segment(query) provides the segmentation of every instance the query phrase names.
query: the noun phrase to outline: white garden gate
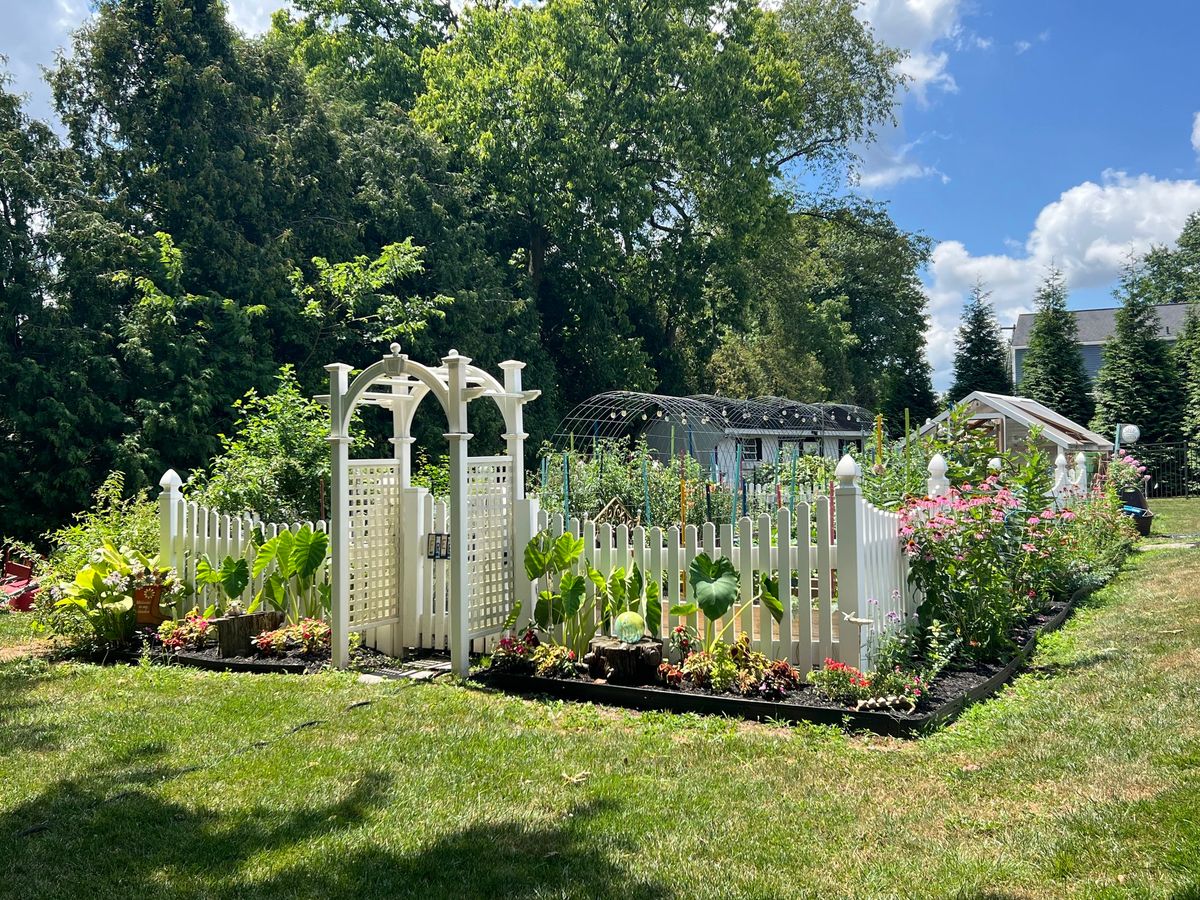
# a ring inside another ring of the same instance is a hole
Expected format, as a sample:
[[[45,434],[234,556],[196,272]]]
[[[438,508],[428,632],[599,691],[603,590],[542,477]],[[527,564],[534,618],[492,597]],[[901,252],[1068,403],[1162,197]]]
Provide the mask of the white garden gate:
[[[541,393],[521,389],[521,361],[502,362],[503,383],[452,349],[437,368],[412,361],[393,343],[390,353],[349,381],[349,365],[329,365],[331,392],[326,399],[331,413],[332,481],[331,553],[333,660],[340,667],[347,665],[349,633],[364,632],[367,642],[392,655],[409,648],[449,649],[455,671],[466,675],[471,640],[488,638],[501,632],[516,597],[520,550],[531,537],[535,514],[524,494],[523,405]],[[435,502],[425,488],[411,485],[411,425],[418,406],[431,393],[447,413],[451,494],[448,503]],[[392,412],[394,459],[350,460],[348,429],[352,414],[359,405],[376,405]],[[469,458],[468,403],[485,396],[495,402],[504,417],[506,455]]]

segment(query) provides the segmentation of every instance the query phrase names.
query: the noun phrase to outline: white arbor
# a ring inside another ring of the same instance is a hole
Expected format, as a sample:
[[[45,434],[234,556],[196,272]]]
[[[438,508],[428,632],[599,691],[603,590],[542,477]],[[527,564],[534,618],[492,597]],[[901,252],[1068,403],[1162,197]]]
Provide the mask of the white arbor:
[[[411,360],[393,343],[390,352],[350,381],[351,366],[338,363],[325,366],[330,375],[331,511],[331,553],[333,660],[337,667],[347,666],[350,631],[390,628],[397,646],[421,646],[429,631],[419,612],[428,599],[433,579],[424,560],[436,556],[448,570],[448,595],[450,649],[454,671],[466,675],[470,639],[500,632],[515,599],[515,567],[531,520],[524,489],[523,405],[541,394],[521,389],[522,361],[502,362],[503,383],[452,349],[436,368]],[[431,393],[446,414],[449,449],[450,498],[444,533],[432,533],[425,488],[411,486],[412,421],[419,405]],[[392,411],[393,458],[368,460],[350,459],[349,423],[356,407],[373,404]],[[485,397],[494,401],[504,418],[506,454],[486,457],[469,457],[468,407],[473,400]]]

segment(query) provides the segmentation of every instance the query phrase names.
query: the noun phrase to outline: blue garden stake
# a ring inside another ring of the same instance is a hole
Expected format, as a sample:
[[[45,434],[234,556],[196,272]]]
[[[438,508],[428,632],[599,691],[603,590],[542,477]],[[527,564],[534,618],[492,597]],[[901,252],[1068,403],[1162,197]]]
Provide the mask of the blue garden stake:
[[[544,492],[548,486],[548,480],[549,456],[543,456],[541,460],[541,487]]]
[[[745,478],[741,478],[741,485],[742,511],[743,518],[749,515],[748,514],[747,482]]]
[[[643,459],[643,479],[644,499],[646,527],[651,527],[651,509],[649,493],[649,480],[648,469],[649,459],[647,457]]]

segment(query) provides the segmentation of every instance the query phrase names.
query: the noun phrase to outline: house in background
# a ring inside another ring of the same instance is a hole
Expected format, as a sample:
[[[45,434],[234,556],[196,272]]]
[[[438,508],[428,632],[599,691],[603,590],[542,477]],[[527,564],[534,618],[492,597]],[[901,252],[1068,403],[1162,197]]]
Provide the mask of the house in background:
[[[1100,367],[1103,347],[1115,331],[1115,308],[1071,310],[1078,331],[1077,343],[1081,350],[1088,378],[1093,381]],[[1011,347],[1014,383],[1020,385],[1023,360],[1029,346],[1029,339],[1035,317],[1034,313],[1022,313],[1018,317],[1015,324]],[[1155,306],[1161,325],[1159,336],[1165,341],[1173,343],[1181,332],[1189,303],[1174,303]]]
[[[969,421],[972,428],[987,432],[995,441],[997,451],[1007,451],[1023,447],[1032,428],[1041,428],[1039,442],[1053,460],[1060,448],[1070,461],[1077,452],[1111,454],[1114,446],[1110,440],[1062,416],[1040,403],[1031,399],[976,391],[963,398],[955,407],[965,406],[970,410]],[[939,427],[951,414],[948,409],[936,418],[929,421],[918,431],[924,436]]]

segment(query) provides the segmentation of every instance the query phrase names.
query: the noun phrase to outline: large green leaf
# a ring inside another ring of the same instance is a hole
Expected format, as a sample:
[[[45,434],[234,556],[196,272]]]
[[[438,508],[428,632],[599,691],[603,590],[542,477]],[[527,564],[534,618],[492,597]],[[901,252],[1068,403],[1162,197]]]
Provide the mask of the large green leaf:
[[[714,560],[705,553],[701,553],[694,558],[689,568],[689,590],[694,601],[708,619],[713,620],[720,618],[732,607],[738,595],[739,587],[739,577],[730,560],[724,556]]]
[[[545,575],[549,567],[552,542],[549,532],[541,531],[528,542],[524,550],[524,565],[526,575],[531,581],[535,581]]]
[[[578,613],[585,594],[586,580],[583,576],[565,572],[561,580],[560,591],[563,614],[569,617],[574,616]]]
[[[328,551],[328,535],[323,532],[317,531],[305,525],[295,536],[291,552],[291,571],[294,576],[306,581],[312,578],[325,559]]]
[[[635,562],[633,565],[625,584],[625,588],[627,600],[628,608],[635,609],[642,595],[644,583],[643,575],[639,565]]]
[[[646,582],[645,591],[646,600],[645,609],[645,619],[648,632],[652,635],[658,636],[661,622],[661,586],[656,580]]]
[[[279,546],[278,538],[273,538],[257,546],[252,572],[253,577],[257,578],[275,561]]]
[[[206,554],[197,561],[195,579],[198,584],[214,584],[219,582],[219,576],[217,570],[215,570]]]
[[[771,613],[776,622],[781,621],[783,613],[783,606],[779,598],[779,578],[771,576],[765,572],[760,575],[761,590],[760,601]]]
[[[570,532],[566,532],[557,538],[553,546],[550,557],[550,572],[559,573],[567,571],[578,561],[583,551],[584,543],[583,538],[575,538]]]
[[[534,621],[540,629],[546,630],[563,622],[563,608],[561,595],[552,592],[548,590],[544,590],[539,593],[534,610]]]
[[[217,574],[219,582],[227,597],[232,600],[240,596],[249,584],[249,567],[247,561],[243,558],[235,558],[227,556],[222,562]]]

